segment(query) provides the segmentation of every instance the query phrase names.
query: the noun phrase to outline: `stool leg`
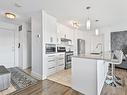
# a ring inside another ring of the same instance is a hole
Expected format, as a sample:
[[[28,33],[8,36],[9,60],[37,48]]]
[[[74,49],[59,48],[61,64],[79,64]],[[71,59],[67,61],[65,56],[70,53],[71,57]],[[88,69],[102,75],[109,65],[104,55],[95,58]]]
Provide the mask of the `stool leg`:
[[[115,66],[116,65],[112,64],[112,81],[111,86],[115,87],[120,86],[122,86],[120,85],[122,84],[117,81],[116,80],[114,72],[115,70]]]
[[[111,86],[116,87],[116,84],[114,78],[114,64],[112,64],[112,81]]]
[[[116,74],[115,71],[115,64],[114,67],[114,79],[116,83],[120,86],[123,85],[118,81],[121,80],[120,78],[115,75]]]
[[[114,87],[121,86],[121,83],[118,82],[115,75],[115,66],[112,62],[111,67],[111,71],[109,70],[111,73],[111,75],[108,75],[107,78],[105,82],[107,85],[110,85]]]
[[[114,69],[114,65],[112,64],[111,68],[112,66],[112,75],[111,73],[112,77],[112,81],[114,78],[114,72],[113,74]]]

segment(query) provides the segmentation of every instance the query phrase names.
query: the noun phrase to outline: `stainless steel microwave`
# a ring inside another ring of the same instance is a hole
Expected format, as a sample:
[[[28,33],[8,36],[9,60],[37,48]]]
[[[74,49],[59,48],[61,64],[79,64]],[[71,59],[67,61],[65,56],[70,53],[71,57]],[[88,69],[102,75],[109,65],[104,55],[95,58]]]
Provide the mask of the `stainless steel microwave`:
[[[56,53],[56,44],[46,44],[45,47],[46,51],[45,49],[47,55],[48,54]]]

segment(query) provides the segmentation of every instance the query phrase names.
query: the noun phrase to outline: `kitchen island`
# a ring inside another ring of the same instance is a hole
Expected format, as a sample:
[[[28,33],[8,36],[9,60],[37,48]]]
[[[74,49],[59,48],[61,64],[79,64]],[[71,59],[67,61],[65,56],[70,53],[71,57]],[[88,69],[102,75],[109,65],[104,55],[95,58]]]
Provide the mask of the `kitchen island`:
[[[111,53],[104,53],[106,54],[99,55],[95,55],[91,54],[83,55],[73,56],[72,61],[72,88],[86,95],[100,95],[102,88],[103,88],[106,77],[108,70],[108,63],[111,61],[113,61],[111,55]],[[114,61],[116,61],[115,59]]]

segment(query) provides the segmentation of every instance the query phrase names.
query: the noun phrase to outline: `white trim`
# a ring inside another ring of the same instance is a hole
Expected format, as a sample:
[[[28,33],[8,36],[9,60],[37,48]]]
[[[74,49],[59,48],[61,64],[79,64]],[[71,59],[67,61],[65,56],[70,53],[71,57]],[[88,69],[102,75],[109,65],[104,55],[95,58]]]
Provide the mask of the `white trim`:
[[[43,80],[47,79],[47,76],[43,76],[42,79]]]
[[[42,80],[42,76],[38,74],[35,72],[31,71],[31,75],[36,78],[40,80]]]

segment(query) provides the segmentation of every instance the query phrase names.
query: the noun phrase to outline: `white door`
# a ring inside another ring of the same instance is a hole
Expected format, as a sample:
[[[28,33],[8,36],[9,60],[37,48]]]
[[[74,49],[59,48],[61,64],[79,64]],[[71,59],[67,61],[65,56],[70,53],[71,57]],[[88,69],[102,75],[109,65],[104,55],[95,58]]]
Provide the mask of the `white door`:
[[[15,52],[14,43],[14,31],[7,30],[1,29],[0,30],[0,65],[3,65],[8,68],[11,67],[15,66],[14,65],[14,52],[15,54],[14,50]]]

